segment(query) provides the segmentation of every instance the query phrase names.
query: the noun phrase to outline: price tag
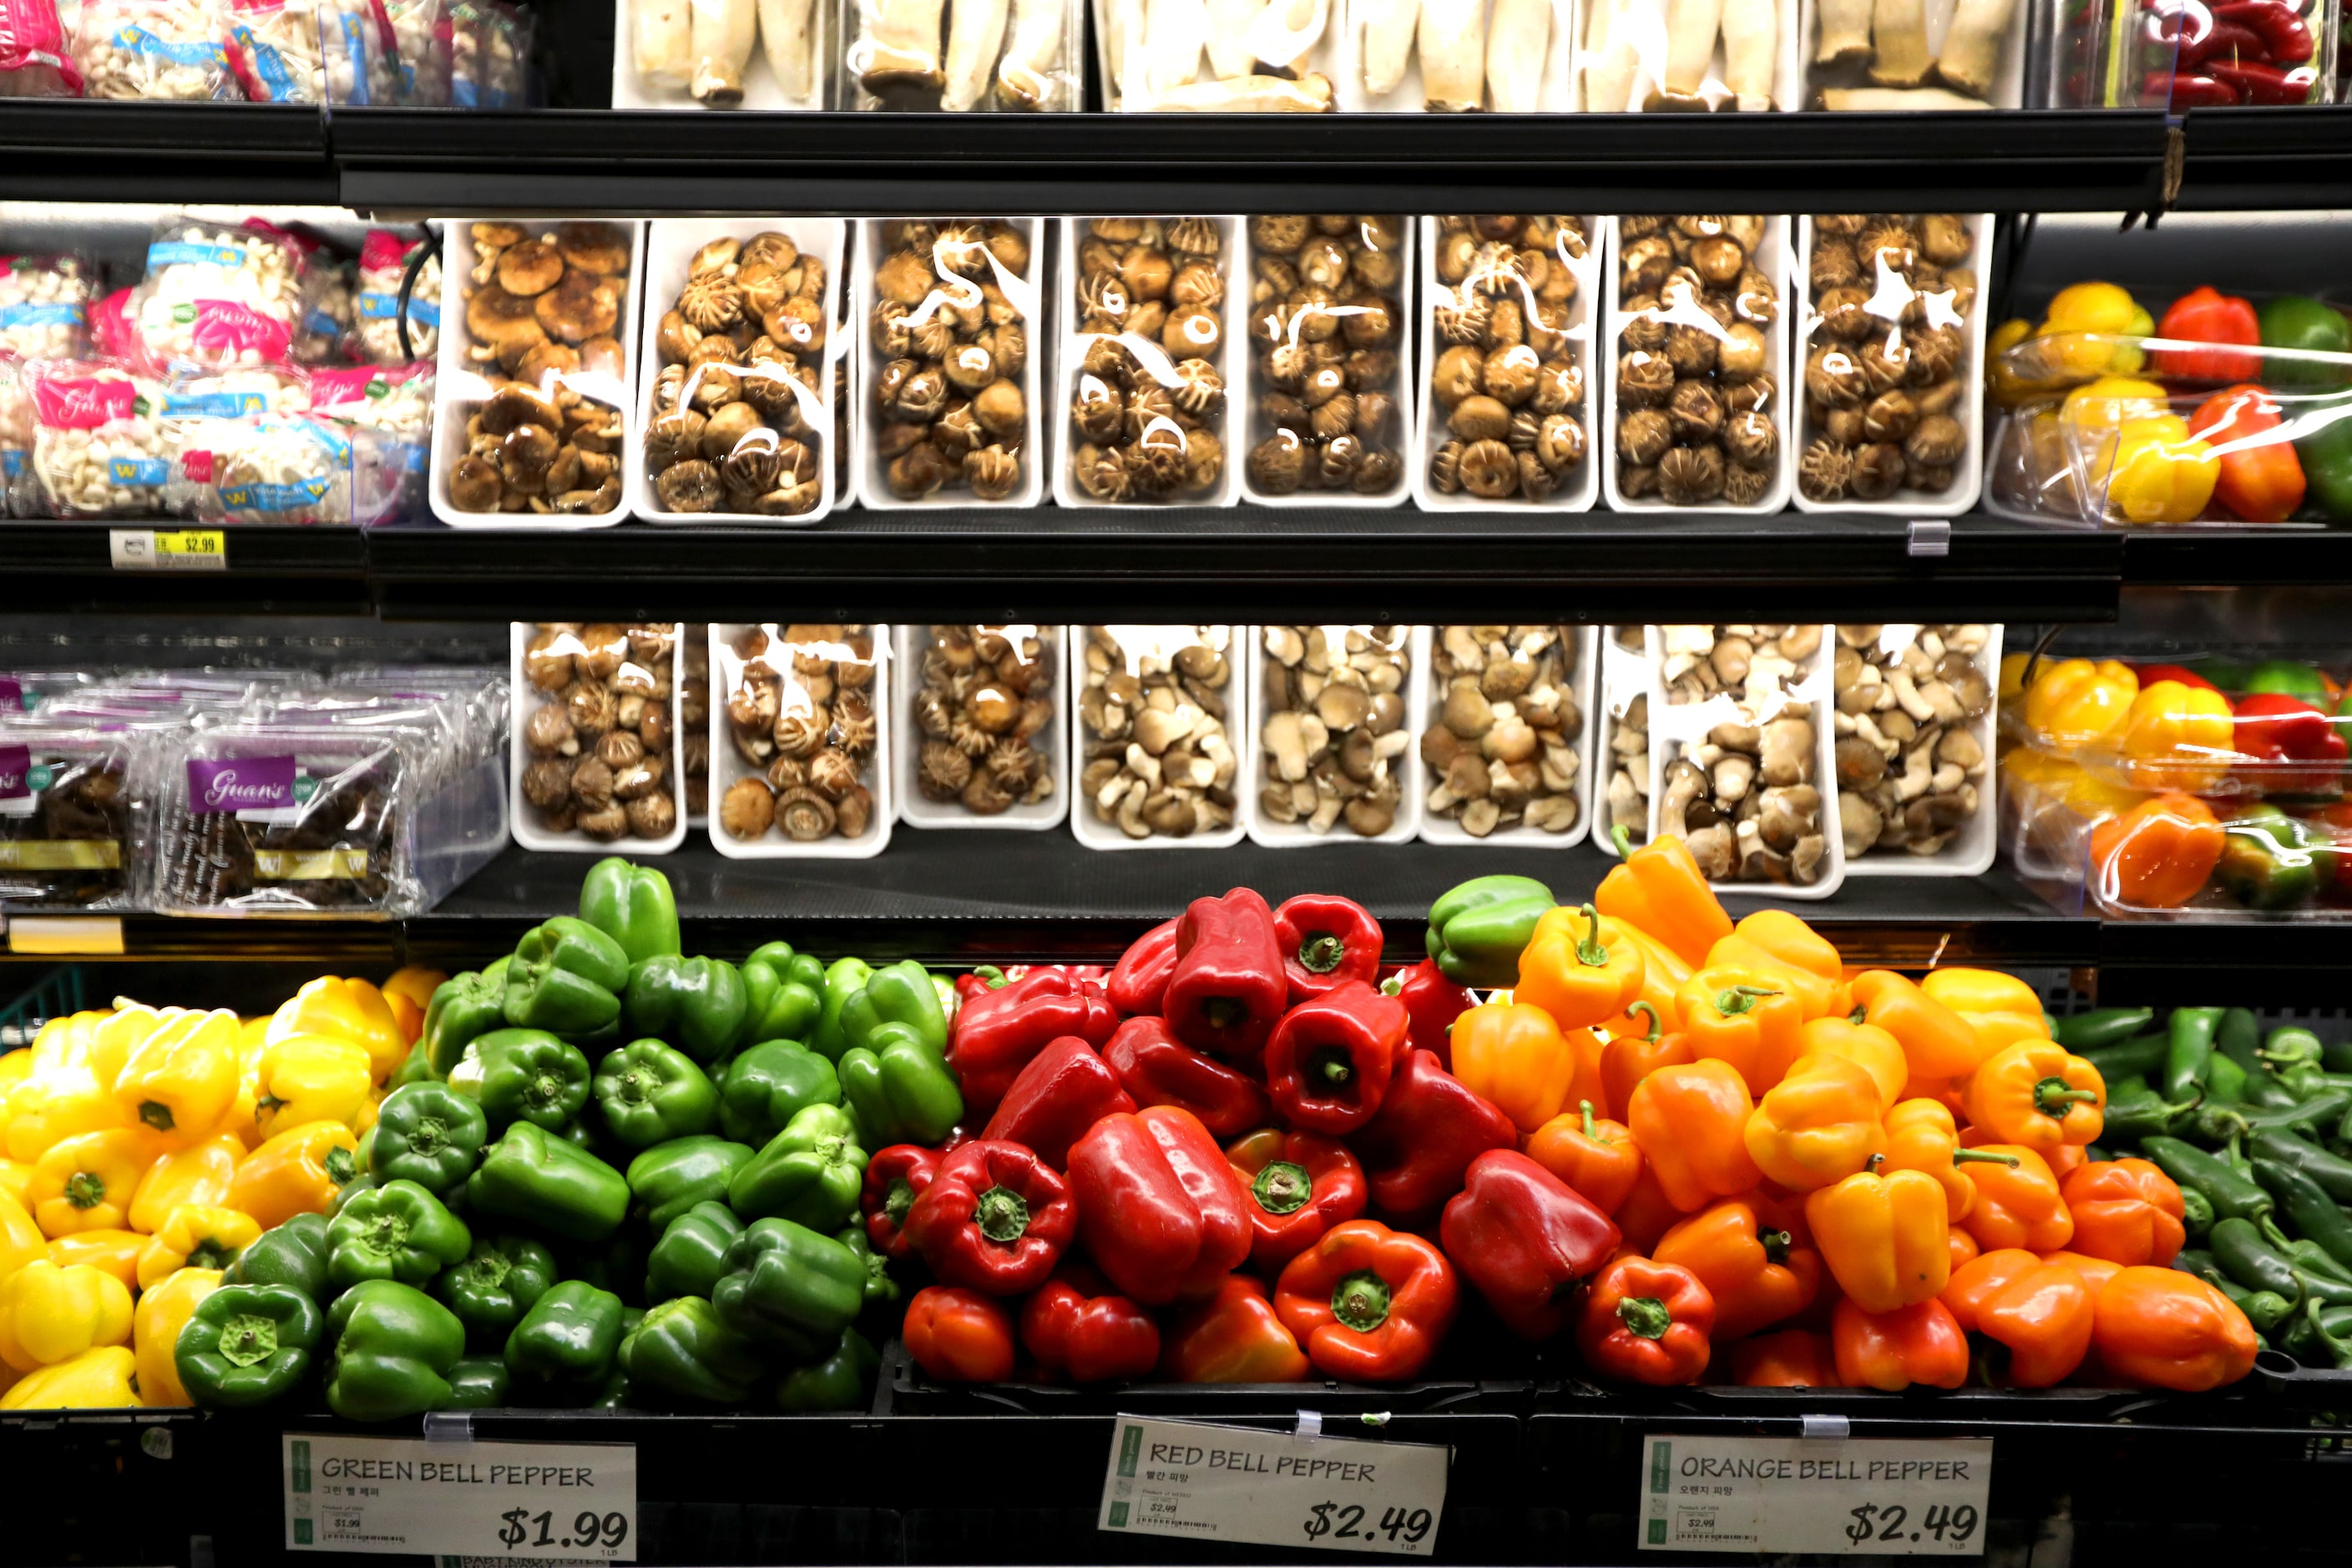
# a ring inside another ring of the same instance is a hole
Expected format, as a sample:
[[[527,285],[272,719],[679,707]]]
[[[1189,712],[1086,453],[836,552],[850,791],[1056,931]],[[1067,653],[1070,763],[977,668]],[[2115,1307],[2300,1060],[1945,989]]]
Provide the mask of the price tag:
[[[112,569],[130,571],[226,571],[226,532],[218,530],[152,530],[110,529],[110,552]]]
[[[434,1442],[289,1433],[283,1438],[286,1547],[290,1550],[630,1563],[636,1559],[636,1458],[634,1445],[555,1445],[501,1442]]]
[[[1981,1554],[1992,1451],[1991,1440],[1811,1440],[1651,1435],[1645,1439],[1642,1546],[1657,1550],[1822,1554]]]
[[[1098,1521],[1099,1530],[1210,1540],[1426,1556],[1433,1552],[1446,1485],[1450,1449],[1434,1446],[1369,1442],[1120,1416],[1115,1430]]]

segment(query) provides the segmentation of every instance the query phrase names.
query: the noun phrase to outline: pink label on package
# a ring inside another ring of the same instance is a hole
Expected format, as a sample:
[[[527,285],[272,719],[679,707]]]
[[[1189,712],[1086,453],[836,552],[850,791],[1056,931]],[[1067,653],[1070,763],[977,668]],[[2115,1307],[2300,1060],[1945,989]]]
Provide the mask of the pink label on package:
[[[33,398],[38,422],[51,428],[95,429],[111,422],[131,419],[136,410],[137,388],[128,380],[73,380],[42,377],[33,383]]]
[[[295,805],[296,759],[290,755],[210,760],[191,759],[186,763],[191,812],[197,814],[219,814],[243,810],[277,808]]]
[[[370,270],[396,270],[404,268],[407,255],[420,241],[407,240],[390,231],[377,229],[369,231],[363,239],[360,258],[361,268]]]
[[[88,321],[94,345],[100,354],[112,358],[136,359],[140,345],[129,315],[132,291],[126,288],[106,296],[89,308]]]
[[[195,348],[211,353],[239,354],[248,351],[257,352],[266,361],[281,362],[286,358],[291,334],[289,326],[229,300],[197,300],[194,306],[194,318],[191,327],[191,342]]]
[[[319,368],[310,373],[311,405],[314,409],[367,402],[370,382],[384,374],[373,366]]]
[[[16,71],[33,66],[46,66],[58,70],[77,96],[83,87],[80,72],[66,54],[62,26],[53,0],[0,0],[0,70]]]
[[[215,456],[211,452],[192,450],[183,454],[182,466],[188,480],[199,484],[210,484],[214,477]]]

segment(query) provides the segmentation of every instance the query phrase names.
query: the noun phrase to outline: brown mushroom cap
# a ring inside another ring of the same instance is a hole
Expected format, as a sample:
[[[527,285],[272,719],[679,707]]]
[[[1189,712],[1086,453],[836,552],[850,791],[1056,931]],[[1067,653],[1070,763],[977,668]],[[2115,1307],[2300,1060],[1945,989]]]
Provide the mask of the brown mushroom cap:
[[[508,433],[500,445],[499,469],[508,483],[520,489],[541,486],[556,459],[561,446],[552,428],[527,423]]]
[[[580,270],[568,272],[559,284],[532,301],[538,323],[550,335],[572,343],[612,333],[620,320],[620,289],[614,280]]]
[[[502,437],[524,425],[535,425],[550,429],[561,429],[564,423],[561,413],[548,397],[527,386],[511,384],[500,387],[483,405],[479,416],[483,434]]]
[[[631,250],[627,231],[615,225],[599,222],[579,222],[562,225],[557,231],[557,245],[564,262],[571,268],[604,276],[626,274]]]
[[[564,263],[554,244],[544,239],[531,239],[507,247],[498,258],[496,271],[497,282],[509,292],[520,297],[533,297],[556,285],[564,275]]]
[[[461,510],[471,512],[497,511],[503,490],[503,484],[498,468],[485,458],[468,456],[460,459],[452,468],[449,477],[449,493],[452,504]]]
[[[608,333],[591,337],[581,344],[578,351],[579,368],[591,374],[621,376],[625,372],[625,356],[617,340]]]
[[[493,348],[518,337],[535,342],[543,333],[536,318],[533,300],[513,294],[493,282],[478,289],[467,306],[467,326],[469,333],[478,343]]]

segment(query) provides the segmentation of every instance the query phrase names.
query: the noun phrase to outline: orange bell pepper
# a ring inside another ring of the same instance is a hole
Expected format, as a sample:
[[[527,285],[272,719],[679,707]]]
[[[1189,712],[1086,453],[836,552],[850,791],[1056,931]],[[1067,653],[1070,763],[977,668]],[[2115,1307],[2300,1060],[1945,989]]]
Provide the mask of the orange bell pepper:
[[[1833,1184],[1865,1169],[1886,1142],[1877,1083],[1862,1066],[1844,1058],[1824,1055],[1802,1057],[1782,1079],[1762,1097],[1743,1130],[1748,1151],[1766,1177],[1790,1191],[1806,1192]]]
[[[2074,1236],[2074,1222],[2063,1199],[2056,1178],[2041,1154],[2020,1144],[1986,1144],[1983,1152],[2018,1156],[2018,1164],[1985,1163],[1973,1173],[1978,1200],[1961,1223],[1987,1250],[2017,1247],[2037,1252],[2066,1248]]]
[[[2105,904],[2133,909],[2175,909],[2189,903],[2205,888],[2219,862],[2228,837],[2210,806],[2191,795],[2166,791],[2094,827],[2090,838],[2090,872],[2095,879],[2095,896]]]
[[[2021,1389],[2053,1386],[2079,1368],[2090,1346],[2094,1325],[2094,1297],[2082,1274],[2063,1265],[2045,1264],[2029,1253],[2004,1251],[1986,1254],[1971,1269],[1981,1270],[1996,1260],[2023,1259],[2014,1270],[2004,1265],[1971,1278],[1963,1294],[1969,1297],[1969,1313],[1953,1310],[1962,1326],[1983,1335],[2005,1350],[2005,1383]],[[1948,1306],[1962,1281],[1956,1279],[1943,1299]]]
[[[1676,996],[1685,1031],[1696,1058],[1725,1061],[1737,1071],[1751,1094],[1761,1094],[1779,1079],[1769,1068],[1793,1060],[1803,1017],[1801,1007],[1779,977],[1760,970],[1711,964],[1694,973]]]
[[[39,1158],[28,1191],[33,1214],[44,1233],[53,1237],[85,1229],[125,1228],[139,1182],[162,1152],[160,1135],[146,1127],[122,1127],[111,1131],[85,1133],[56,1144]]]
[[[2188,1392],[2199,1392],[2238,1382],[2250,1373],[2262,1342],[2242,1310],[2215,1287],[2191,1274],[2170,1268],[2137,1266],[2123,1268],[2101,1289],[2095,1301],[2093,1342],[2104,1368],[2133,1383]]]
[[[1952,1389],[1965,1384],[1970,1363],[1967,1338],[1948,1310],[1932,1297],[1906,1306],[1873,1314],[1851,1299],[1839,1302],[1832,1314],[1832,1337],[1837,1371],[1843,1385],[1895,1392],[1916,1384]]]
[[[395,972],[383,984],[380,991],[402,1036],[411,1047],[421,1037],[424,1020],[433,992],[448,979],[446,973],[423,966],[408,965]]]
[[[2072,1268],[2082,1277],[2094,1298],[2126,1265],[2086,1255],[2075,1250],[2057,1250],[2041,1254],[2043,1263],[2061,1265]]]
[[[1450,1046],[1454,1076],[1468,1089],[1499,1107],[1523,1132],[1532,1132],[1560,1113],[1570,1100],[1578,1075],[1578,1055],[1549,1011],[1515,1001],[1487,1002],[1458,1015],[1450,1030]]]
[[[1971,1024],[1907,978],[1887,970],[1870,970],[1858,974],[1849,983],[1853,999],[1863,1009],[1865,1022],[1882,1028],[1898,1042],[1915,1079],[1954,1079],[1972,1072],[1988,1052]]]
[[[1968,1215],[1975,1201],[1975,1184],[1959,1165],[1979,1163],[2017,1163],[2016,1157],[1961,1148],[1952,1111],[1941,1101],[1916,1097],[1897,1103],[1886,1115],[1886,1169],[1919,1171],[1936,1180],[1946,1194],[1948,1220],[1956,1223]]]
[[[128,1229],[100,1229],[70,1233],[48,1242],[47,1258],[58,1266],[86,1265],[95,1267],[121,1280],[128,1289],[138,1289],[138,1259],[151,1240],[147,1235]]]
[[[1969,1078],[1964,1090],[1964,1110],[1971,1124],[1990,1133],[1993,1141],[2021,1145],[2045,1154],[2063,1145],[2084,1146],[2097,1139],[2104,1123],[2105,1083],[2096,1067],[2048,1040],[2018,1040],[1993,1054]]]
[[[2038,744],[2047,750],[2067,753],[2121,725],[2139,689],[2136,672],[2119,661],[2073,658],[2042,664],[2023,698],[2025,723]]]
[[[1519,959],[1517,982],[1512,993],[1515,1003],[1538,1006],[1550,1015],[1563,1032],[1597,1026],[1622,1013],[1640,994],[1647,968],[1643,951],[1621,930],[1618,922],[1601,918],[1591,905],[1554,907],[1539,918]]]
[[[1707,951],[1734,927],[1686,847],[1675,836],[1665,834],[1641,848],[1630,847],[1630,833],[1621,826],[1617,831],[1622,863],[1609,871],[1596,889],[1594,902],[1600,913],[1639,929],[1662,942],[1694,967],[1704,963]]]
[[[1790,967],[1811,973],[1835,987],[1843,987],[1845,982],[1843,963],[1836,947],[1799,917],[1784,910],[1764,910],[1745,916],[1734,928],[1734,934]]]
[[[233,1012],[218,1010],[208,1012],[179,1012],[147,1033],[130,1050],[114,1082],[114,1097],[141,1121],[162,1135],[169,1148],[181,1148],[211,1136],[228,1115],[238,1090],[237,1023]]]
[[[227,1203],[270,1228],[300,1213],[324,1213],[344,1184],[362,1173],[357,1163],[357,1134],[341,1122],[317,1121],[278,1132],[254,1151],[238,1167]]]
[[[1694,967],[1661,942],[1635,927],[1621,923],[1618,929],[1642,952],[1644,960],[1643,982],[1634,1002],[1623,1012],[1602,1024],[1603,1032],[1613,1037],[1651,1033],[1653,1026],[1668,1034],[1680,1030],[1680,1017],[1675,997],[1682,984],[1688,980]],[[1638,1010],[1641,1003],[1647,1003],[1655,1017],[1646,1016]]]
[[[2221,467],[2214,497],[2235,517],[2248,522],[2278,522],[2289,518],[2303,505],[2307,481],[2295,448],[2282,430],[2282,405],[2260,385],[2242,384],[2225,388],[2202,403],[2189,421],[2191,437],[2211,446]],[[2242,361],[2249,374],[2254,373],[2256,361]]]
[[[2032,1252],[2016,1247],[1985,1251],[1965,1266],[1955,1269],[1937,1299],[1949,1310],[1964,1332],[1977,1332],[1979,1310],[1985,1301],[2013,1282],[2045,1267],[2042,1258]]]
[[[1735,1339],[1788,1319],[1810,1304],[1820,1284],[1821,1261],[1817,1253],[1790,1228],[1759,1218],[1760,1199],[1746,1197],[1723,1199],[1675,1225],[1650,1252],[1654,1261],[1687,1268],[1706,1288],[1716,1305],[1715,1335],[1719,1339]]]
[[[1704,1059],[1686,1066],[1663,1068],[1648,1075],[1633,1091],[1626,1121],[1665,1197],[1675,1208],[1688,1214],[1714,1198],[1736,1195],[1758,1184],[1762,1175],[1747,1148],[1743,1131],[1754,1107],[1747,1087],[1728,1063]]]
[[[2127,1158],[2089,1163],[2064,1176],[2060,1191],[2075,1225],[2072,1250],[2122,1266],[2168,1266],[2185,1245],[2184,1205],[2179,1187],[2148,1160]]]
[[[1601,1048],[1601,1075],[1607,1105],[1620,1110],[1629,1106],[1633,1089],[1648,1073],[1662,1066],[1686,1064],[1696,1059],[1686,1036],[1680,1032],[1664,1033],[1664,1015],[1648,1000],[1639,1000],[1632,1007],[1648,1022],[1646,1033],[1617,1034]]]
[[[149,1239],[138,1260],[138,1288],[143,1290],[154,1286],[178,1269],[188,1267],[226,1269],[261,1235],[261,1226],[249,1215],[228,1208],[184,1205],[173,1211],[163,1227]]]
[[[1771,976],[1797,1000],[1805,1019],[1850,1013],[1852,1006],[1847,985],[1835,963],[1835,950],[1815,937],[1801,920],[1774,911],[1762,912],[1796,928],[1793,931],[1776,924],[1758,924],[1760,916],[1751,916],[1710,949],[1706,967],[1727,966],[1746,968]],[[1827,975],[1790,954],[1816,959],[1821,952],[1829,954],[1832,969]],[[1780,944],[1777,948],[1757,939],[1759,935]],[[1800,940],[1801,933],[1820,950]]]
[[[2134,787],[2200,794],[2210,789],[2228,771],[2238,751],[2233,742],[2235,720],[2228,699],[2211,687],[2160,679],[2139,690],[2114,739],[2124,755],[2126,775]]]
[[[363,979],[321,976],[308,983],[272,1016],[266,1033],[270,1044],[297,1035],[314,1034],[349,1040],[367,1048],[373,1081],[381,1084],[404,1063],[412,1041],[405,1039],[381,991]]]
[[[1741,1387],[1840,1387],[1832,1340],[1825,1334],[1791,1329],[1730,1344],[1732,1381]]]
[[[173,1211],[183,1205],[220,1205],[228,1204],[237,1166],[246,1152],[231,1134],[221,1133],[158,1159],[141,1178],[127,1215],[132,1230],[151,1234],[161,1228]]]
[[[132,1342],[138,1373],[138,1387],[142,1405],[152,1407],[185,1406],[194,1404],[178,1378],[175,1352],[178,1335],[202,1301],[221,1285],[221,1270],[194,1267],[181,1268],[142,1295],[134,1306]]]
[[[1974,1238],[1964,1230],[1955,1226],[1949,1230],[1948,1240],[1951,1268],[1956,1270],[1980,1255],[1980,1249]]]
[[[1643,1167],[1626,1200],[1609,1216],[1618,1226],[1625,1250],[1645,1255],[1664,1234],[1685,1216],[1668,1198],[1653,1167],[1645,1160]]]
[[[1641,1175],[1644,1160],[1628,1128],[1619,1122],[1596,1117],[1591,1100],[1580,1100],[1577,1111],[1555,1117],[1528,1137],[1524,1152],[1607,1215],[1622,1205]]]
[[[1588,1367],[1602,1376],[1656,1386],[1696,1383],[1708,1365],[1716,1312],[1710,1294],[1689,1270],[1620,1251],[1591,1280],[1577,1324],[1577,1342]]]
[[[1850,1059],[1869,1073],[1878,1089],[1882,1103],[1889,1107],[1896,1103],[1910,1078],[1907,1060],[1899,1043],[1884,1028],[1865,1022],[1858,1023],[1844,1016],[1811,1019],[1800,1029],[1798,1056],[1828,1055]]]
[[[1950,1263],[1944,1190],[1933,1178],[1916,1171],[1881,1172],[1874,1168],[1808,1194],[1803,1210],[1816,1247],[1843,1292],[1866,1312],[1886,1312],[1936,1297],[1948,1283]]]

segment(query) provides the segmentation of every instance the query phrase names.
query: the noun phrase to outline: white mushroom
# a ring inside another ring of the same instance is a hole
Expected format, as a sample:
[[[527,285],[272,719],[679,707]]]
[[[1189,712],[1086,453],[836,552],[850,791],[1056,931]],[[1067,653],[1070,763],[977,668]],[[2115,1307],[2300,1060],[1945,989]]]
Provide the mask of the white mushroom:
[[[1540,89],[1549,43],[1552,0],[1496,0],[1486,40],[1486,79],[1492,109],[1498,112],[1532,112],[1539,107]],[[1746,0],[1761,4],[1769,16],[1773,0]]]
[[[1106,43],[1114,85],[1122,96],[1143,93],[1147,73],[1143,63],[1144,16],[1143,0],[1110,0],[1106,25]]]
[[[1724,81],[1735,96],[1737,106],[1742,111],[1761,112],[1773,108],[1774,67],[1778,32],[1776,0],[1724,0],[1721,22],[1725,58]]]
[[[813,43],[809,26],[814,0],[758,0],[758,20],[761,46],[787,100],[797,105],[810,98],[813,79]]]
[[[1593,0],[1584,47],[1583,107],[1591,111],[1622,112],[1633,108],[1636,79],[1644,60],[1651,61],[1654,73],[1664,51],[1664,27],[1660,0]]]
[[[1926,40],[1926,0],[1874,0],[1873,20],[1874,58],[1870,68],[1871,80],[1880,85],[1900,88],[1914,87],[1924,81],[1933,63]]]
[[[1065,11],[1060,0],[1013,0],[1011,39],[998,69],[996,89],[999,99],[1012,108],[1034,111],[1056,108],[1062,79],[1054,68],[1062,50]]]
[[[1917,722],[1926,723],[1935,717],[1935,707],[1920,694],[1908,670],[1898,667],[1889,672],[1888,683],[1900,708]]]
[[[992,71],[1000,52],[1008,13],[1008,0],[955,0],[950,15],[942,110],[963,112],[976,106],[989,88]]]
[[[1486,38],[1486,0],[1423,0],[1418,26],[1418,40],[1423,91],[1427,108],[1433,111],[1470,111],[1482,107]]]
[[[1906,112],[1941,110],[1988,110],[1990,106],[1986,100],[1937,88],[1903,89],[1883,88],[1824,89],[1822,94],[1823,109],[1833,111],[1876,112]]]
[[[1265,0],[1207,0],[1208,23],[1207,47],[1211,70],[1219,79],[1250,75],[1256,59],[1251,39],[1251,24],[1266,6]]]
[[[1711,64],[1722,16],[1724,0],[1667,0],[1667,47],[1663,89],[1671,98],[1696,100]]]
[[[1905,772],[1895,782],[1895,795],[1898,800],[1907,802],[1916,798],[1929,788],[1934,776],[1930,756],[1934,747],[1932,742],[1922,742],[1910,749],[1905,757]]]
[[[1989,96],[2002,38],[2010,25],[2016,0],[1960,0],[1953,13],[1936,68],[1936,75],[1950,87],[1979,98]],[[1971,628],[1982,634],[1983,627]]]
[[[1871,54],[1870,31],[1873,0],[1816,0],[1819,37],[1813,59],[1817,65],[1840,65],[1866,58]]]
[[[1208,16],[1204,0],[1147,0],[1145,42],[1147,67],[1147,89],[1156,102],[1164,92],[1192,83],[1197,77],[1208,31]]]
[[[1328,20],[1330,0],[1271,0],[1252,20],[1244,39],[1255,63],[1267,74],[1295,77],[1301,73],[1306,58],[1322,36]]]
[[[868,29],[851,51],[851,59],[867,88],[898,83],[937,86],[943,81],[940,61],[940,24],[944,0],[874,0],[869,15]]]
[[[1350,10],[1350,16],[1361,16],[1360,52],[1365,89],[1377,99],[1395,90],[1402,82],[1414,41],[1421,11],[1421,0],[1368,0]]]
[[[743,95],[743,75],[755,44],[758,15],[756,0],[694,0],[691,48],[696,65],[689,90],[695,99],[721,108],[740,105]]]
[[[691,0],[637,0],[634,15],[633,57],[637,73],[646,80],[683,89],[689,85],[693,78],[692,22],[694,9]]]

